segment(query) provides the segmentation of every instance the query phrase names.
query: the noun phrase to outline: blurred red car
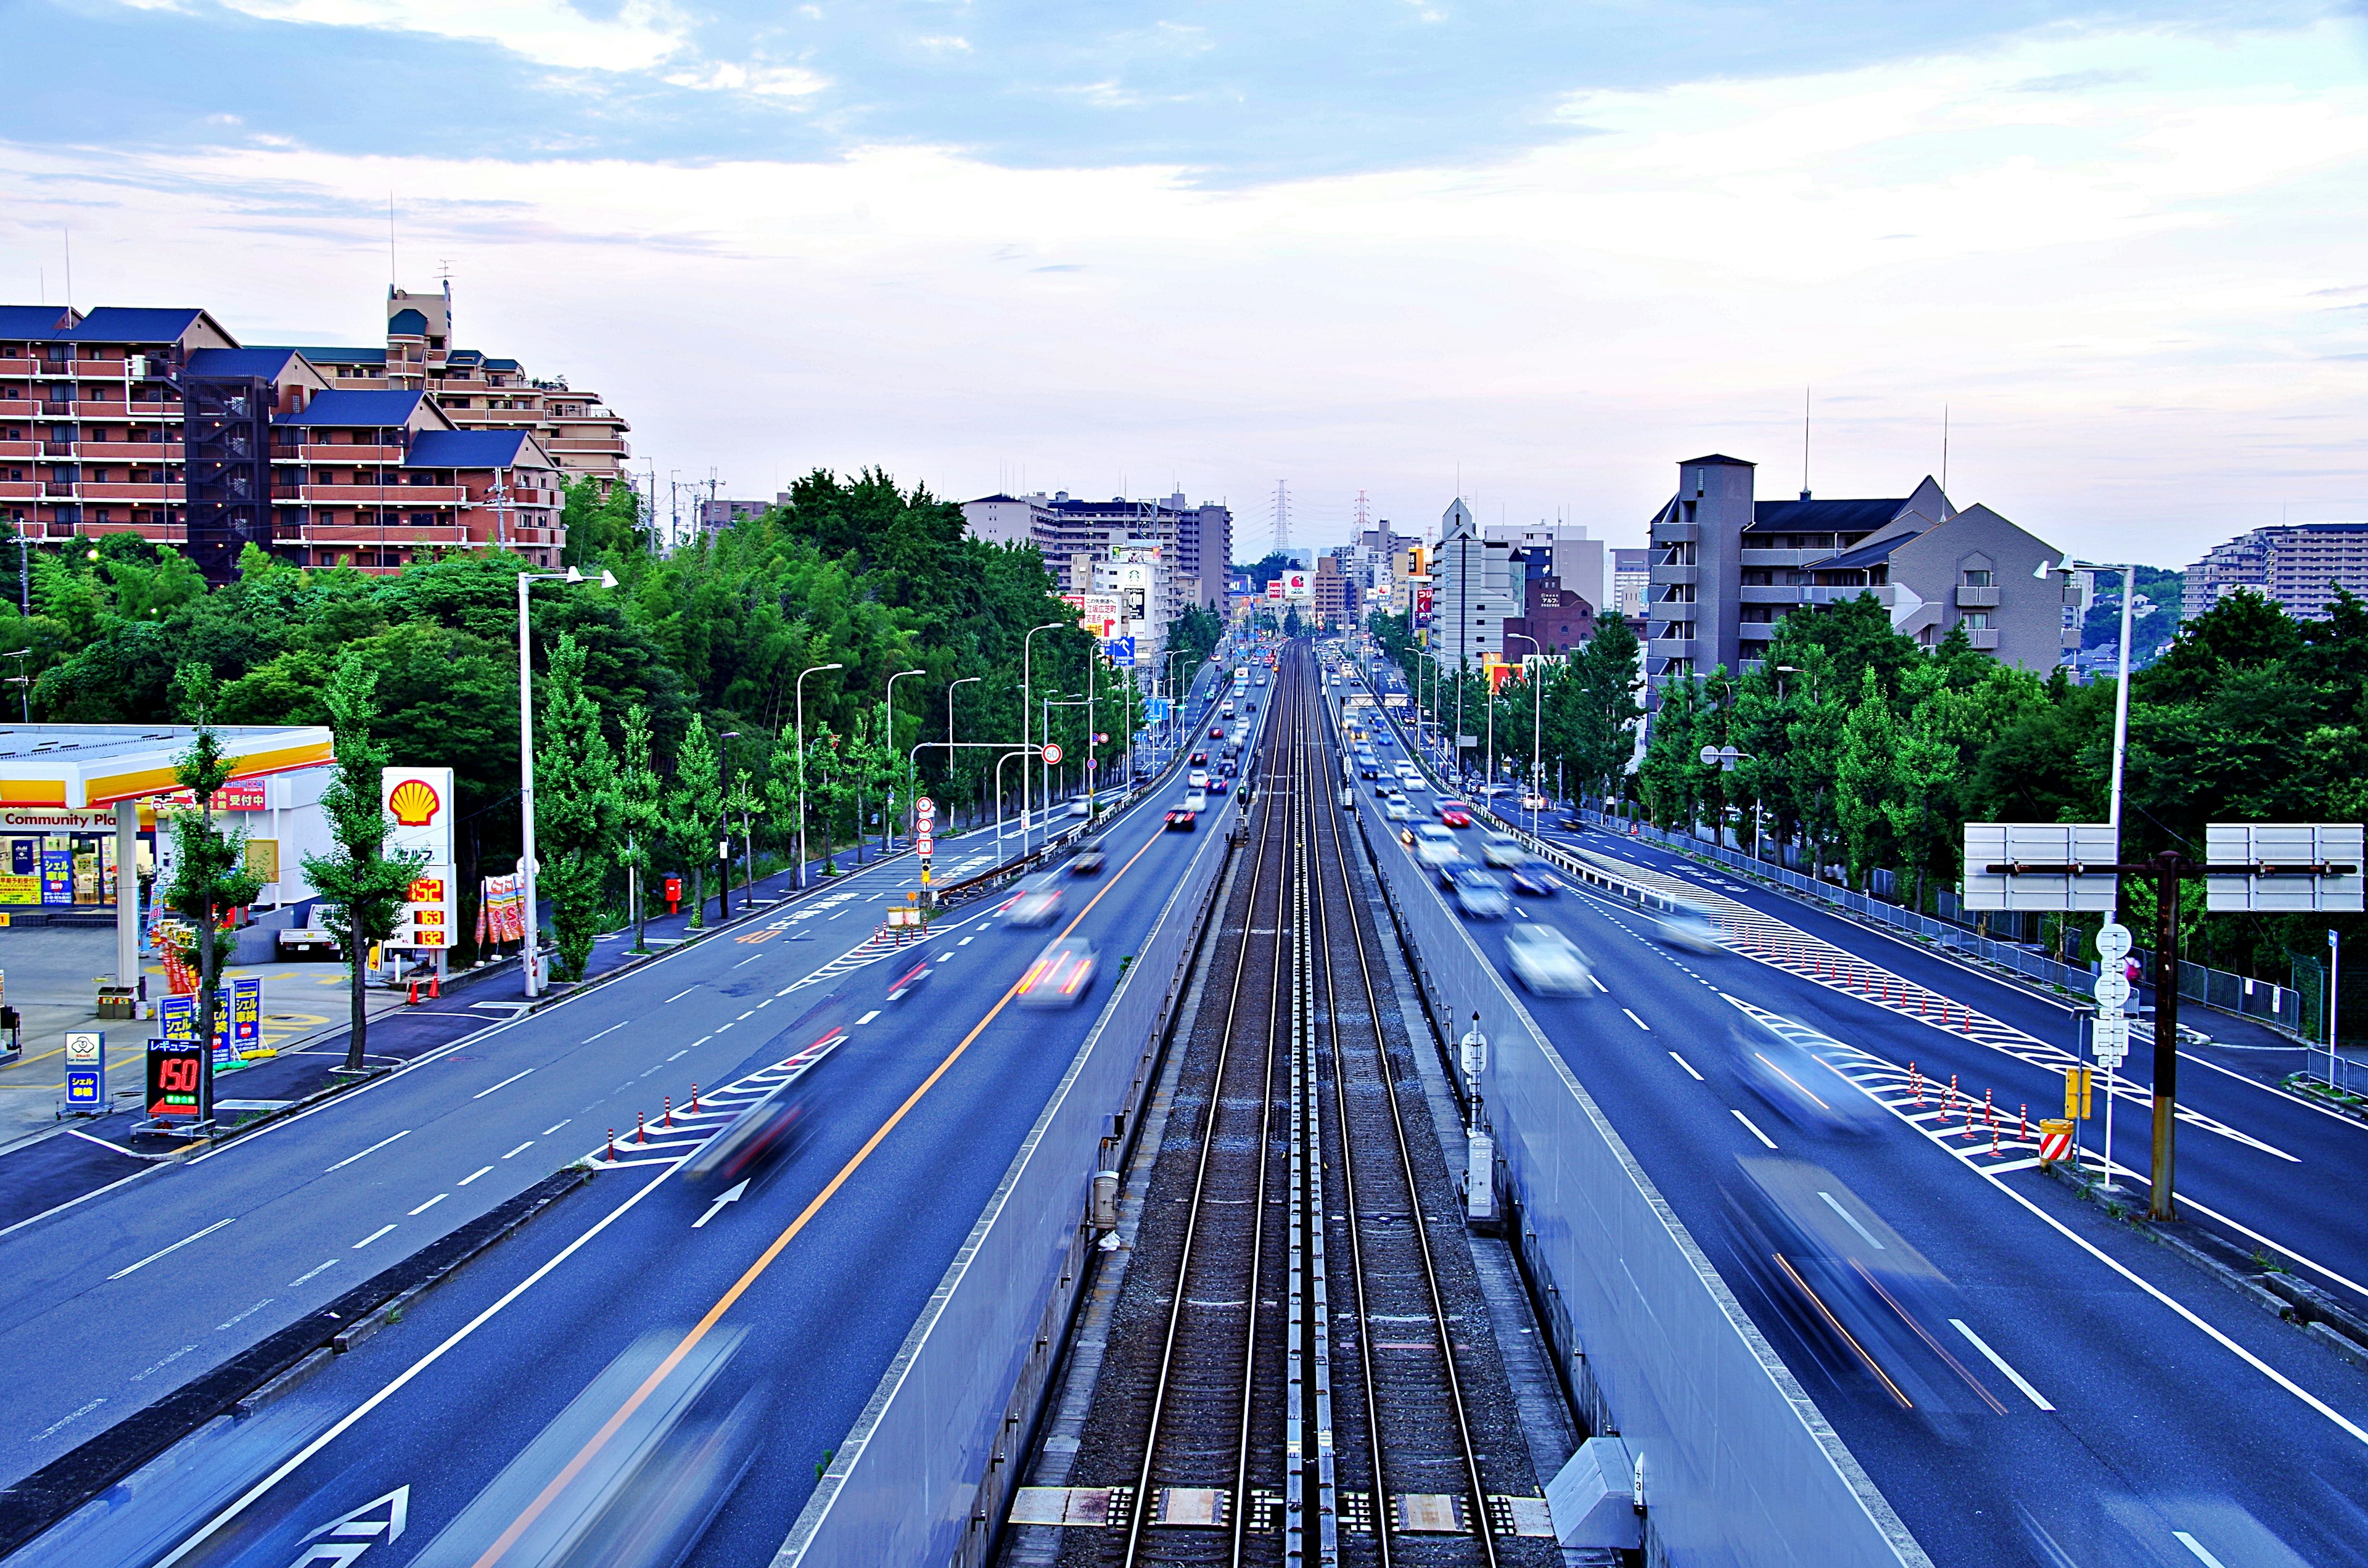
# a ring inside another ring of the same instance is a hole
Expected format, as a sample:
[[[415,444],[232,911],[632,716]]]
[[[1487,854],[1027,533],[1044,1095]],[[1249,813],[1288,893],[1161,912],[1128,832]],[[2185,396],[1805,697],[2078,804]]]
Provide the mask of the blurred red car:
[[[1437,811],[1440,821],[1449,827],[1460,829],[1469,827],[1472,824],[1471,807],[1466,803],[1459,801],[1444,800],[1438,802]]]

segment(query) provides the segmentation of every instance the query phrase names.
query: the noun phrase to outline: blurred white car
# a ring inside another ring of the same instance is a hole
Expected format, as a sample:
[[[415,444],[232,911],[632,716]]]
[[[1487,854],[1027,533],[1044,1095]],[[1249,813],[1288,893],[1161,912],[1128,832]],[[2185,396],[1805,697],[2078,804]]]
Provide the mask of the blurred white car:
[[[1412,812],[1402,799],[1393,799],[1384,800],[1383,808],[1384,816],[1389,820],[1396,822],[1406,822],[1412,819]]]
[[[1679,904],[1659,914],[1654,934],[1664,944],[1702,953],[1717,952],[1723,946],[1719,931],[1707,913],[1691,905]]]
[[[1089,992],[1096,969],[1096,952],[1091,943],[1081,937],[1072,936],[1056,939],[1042,952],[1020,981],[1015,999],[1024,1006],[1073,1006]]]
[[[1012,923],[1022,926],[1039,926],[1051,923],[1058,915],[1063,902],[1063,892],[1056,873],[1043,873],[1021,880],[1008,905]]]
[[[1529,852],[1518,838],[1509,834],[1492,831],[1482,835],[1482,858],[1487,866],[1501,868],[1510,868],[1525,864],[1530,858]]]
[[[1465,858],[1452,830],[1437,822],[1417,822],[1411,826],[1409,841],[1419,863],[1435,870],[1440,870],[1462,862]]]
[[[1507,954],[1515,975],[1529,991],[1552,995],[1582,994],[1588,991],[1592,970],[1584,953],[1564,934],[1551,926],[1531,923],[1514,926],[1506,935]]]

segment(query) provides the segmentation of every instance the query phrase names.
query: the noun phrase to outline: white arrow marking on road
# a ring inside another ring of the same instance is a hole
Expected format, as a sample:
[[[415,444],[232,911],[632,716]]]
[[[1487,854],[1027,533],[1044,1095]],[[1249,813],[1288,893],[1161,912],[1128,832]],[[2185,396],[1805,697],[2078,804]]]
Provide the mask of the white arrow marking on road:
[[[693,1224],[694,1229],[702,1227],[720,1211],[724,1205],[736,1200],[742,1197],[749,1184],[748,1180],[745,1179],[738,1184],[718,1195],[704,1213]]]

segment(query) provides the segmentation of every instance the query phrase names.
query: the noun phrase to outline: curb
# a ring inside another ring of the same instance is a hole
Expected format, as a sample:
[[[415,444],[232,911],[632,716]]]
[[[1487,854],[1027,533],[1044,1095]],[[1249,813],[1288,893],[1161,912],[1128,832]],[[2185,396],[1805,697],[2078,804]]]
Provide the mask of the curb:
[[[243,1417],[292,1391],[343,1353],[400,1319],[411,1303],[593,1176],[588,1168],[575,1166],[559,1172],[344,1294],[0,1491],[0,1557],[18,1549],[209,1422],[226,1414]]]
[[[2211,1231],[2192,1229],[2184,1236],[2149,1221],[2133,1206],[2107,1197],[2094,1183],[2057,1164],[2042,1165],[2041,1171],[2078,1198],[2100,1209],[2146,1240],[2166,1248],[2265,1311],[2302,1329],[2362,1369],[2368,1369],[2368,1322],[2317,1289],[2281,1267],[2264,1267],[2258,1255],[2251,1255]]]

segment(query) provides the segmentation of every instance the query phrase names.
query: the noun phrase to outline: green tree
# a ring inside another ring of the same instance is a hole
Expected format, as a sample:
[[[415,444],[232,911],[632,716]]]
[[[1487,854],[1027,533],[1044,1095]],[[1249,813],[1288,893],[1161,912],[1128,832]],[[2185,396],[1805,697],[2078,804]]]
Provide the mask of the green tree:
[[[211,1119],[213,1111],[211,1033],[219,1010],[222,918],[227,912],[252,903],[262,882],[244,867],[244,835],[224,832],[215,825],[212,801],[233,772],[221,747],[210,716],[219,689],[211,670],[193,663],[183,667],[176,685],[180,706],[197,729],[189,749],[176,762],[176,778],[195,797],[195,810],[177,812],[172,824],[176,850],[175,876],[161,894],[164,903],[195,924],[199,968],[197,1022],[201,1061],[199,1120]]]
[[[656,847],[664,834],[665,790],[654,765],[649,721],[643,710],[635,708],[625,712],[616,794],[619,827],[625,836],[620,860],[638,881],[633,903],[635,917],[635,952],[647,952],[646,915]]]
[[[1898,859],[1898,844],[1893,829],[1893,811],[1899,806],[1903,781],[1895,763],[1901,743],[1898,722],[1873,666],[1862,667],[1859,697],[1843,726],[1843,742],[1837,769],[1839,813],[1851,886],[1863,888],[1873,869],[1893,865]]]
[[[345,948],[349,970],[349,1033],[346,1070],[361,1072],[366,1047],[365,957],[370,946],[393,936],[406,899],[409,883],[426,855],[384,851],[392,827],[381,801],[381,781],[388,753],[375,734],[377,674],[366,662],[349,653],[338,660],[324,693],[334,736],[335,764],[320,801],[330,830],[330,852],[302,857],[306,875],[326,903],[325,922]]]
[[[693,714],[677,755],[673,785],[668,792],[666,814],[672,848],[693,876],[691,926],[703,926],[705,867],[712,862],[724,812],[720,752],[701,716]]]
[[[607,905],[609,877],[617,858],[618,790],[614,758],[584,680],[586,652],[571,633],[562,633],[552,651],[536,753],[538,888],[551,902],[559,980],[582,979]]]

